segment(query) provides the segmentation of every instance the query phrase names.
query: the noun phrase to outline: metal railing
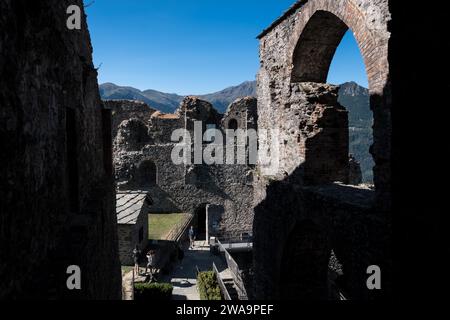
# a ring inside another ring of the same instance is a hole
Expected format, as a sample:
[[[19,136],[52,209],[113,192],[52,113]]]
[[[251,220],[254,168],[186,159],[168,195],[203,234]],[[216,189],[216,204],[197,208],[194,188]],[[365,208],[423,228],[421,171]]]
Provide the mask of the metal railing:
[[[197,279],[198,277],[198,276],[200,273],[201,272],[197,265],[196,265],[194,269],[194,270],[196,277]]]
[[[228,291],[224,283],[216,266],[214,262],[213,263],[213,270],[215,274],[220,288],[225,300],[230,301],[232,300]]]
[[[235,232],[237,231],[231,232],[221,232],[216,235],[216,238],[218,238],[224,243],[230,244],[231,243],[241,243],[245,242],[249,243],[253,242],[253,235],[252,231],[244,230],[245,231],[241,231]]]
[[[168,234],[166,237],[167,240],[173,240],[178,241],[180,237],[188,226],[192,221],[195,215],[189,214],[189,216],[185,219],[177,224]]]
[[[231,255],[219,240],[218,239],[216,240],[219,246],[220,250],[224,252],[225,258],[227,265],[230,270],[235,284],[238,290],[239,299],[242,300],[248,300],[248,296],[245,287],[242,275],[242,271],[240,270],[239,266],[236,261],[235,261]]]

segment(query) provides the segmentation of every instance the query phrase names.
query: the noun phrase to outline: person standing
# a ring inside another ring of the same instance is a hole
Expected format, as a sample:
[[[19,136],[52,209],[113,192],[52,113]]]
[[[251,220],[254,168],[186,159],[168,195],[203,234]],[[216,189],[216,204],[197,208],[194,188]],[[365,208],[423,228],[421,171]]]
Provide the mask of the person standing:
[[[189,230],[189,235],[190,245],[189,249],[194,248],[195,244],[195,234],[193,226],[191,226]]]
[[[153,278],[153,268],[155,268],[155,252],[154,250],[150,250],[147,254],[146,256],[147,258],[147,265],[145,270],[145,274],[147,274],[147,270],[149,270],[150,279],[152,280]]]
[[[135,274],[138,275],[139,275],[139,262],[141,251],[140,252],[139,248],[137,244],[133,250],[134,269]]]

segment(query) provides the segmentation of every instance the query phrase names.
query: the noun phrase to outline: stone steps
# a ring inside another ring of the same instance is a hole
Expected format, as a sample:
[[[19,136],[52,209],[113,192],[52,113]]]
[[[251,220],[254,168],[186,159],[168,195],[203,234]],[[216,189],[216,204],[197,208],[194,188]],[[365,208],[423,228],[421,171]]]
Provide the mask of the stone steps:
[[[224,279],[222,280],[232,300],[239,300],[239,296],[235,286],[234,280],[232,279]]]

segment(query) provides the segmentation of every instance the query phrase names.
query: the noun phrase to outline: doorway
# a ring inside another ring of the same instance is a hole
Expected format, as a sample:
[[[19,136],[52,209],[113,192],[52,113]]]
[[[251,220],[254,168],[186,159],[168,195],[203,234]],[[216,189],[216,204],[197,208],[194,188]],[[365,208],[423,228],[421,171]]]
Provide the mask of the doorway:
[[[196,224],[195,222],[196,239],[201,241],[206,240],[206,228],[207,208],[207,204],[201,204],[195,211],[195,218]]]

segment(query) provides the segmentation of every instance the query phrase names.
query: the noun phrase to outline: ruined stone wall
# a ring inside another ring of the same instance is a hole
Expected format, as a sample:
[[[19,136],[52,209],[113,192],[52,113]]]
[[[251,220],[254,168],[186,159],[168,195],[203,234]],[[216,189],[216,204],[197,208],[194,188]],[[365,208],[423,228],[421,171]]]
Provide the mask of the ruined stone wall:
[[[257,299],[284,299],[329,300],[328,292],[324,291],[319,295],[314,291],[327,285],[327,268],[333,251],[342,267],[342,274],[338,281],[341,291],[345,293],[347,299],[374,299],[390,293],[387,279],[392,270],[384,255],[390,250],[387,236],[385,222],[373,208],[374,192],[370,188],[335,184],[313,187],[304,187],[293,175],[281,181],[273,181],[264,189],[265,195],[264,200],[256,206],[254,228],[254,294]],[[368,291],[366,285],[368,265],[377,265],[381,267],[386,278],[386,286],[382,292]],[[303,225],[312,225],[315,231],[309,235],[302,234]],[[304,253],[301,249],[305,244],[310,245]],[[321,268],[325,268],[320,276],[316,272]],[[321,256],[324,261],[314,259]],[[301,283],[306,278],[310,282]],[[316,261],[311,266],[310,261]]]
[[[113,145],[115,150],[136,151],[141,149],[147,144],[152,143],[152,138],[150,137],[146,123],[141,120],[137,118],[131,118],[120,123],[116,130],[117,130],[117,134],[115,137]]]
[[[391,150],[390,93],[388,50],[390,13],[387,0],[374,1],[364,0],[300,0],[283,16],[260,35],[260,68],[257,78],[258,106],[258,129],[279,129],[277,146],[269,148],[271,140],[260,139],[261,150],[269,150],[261,155],[254,186],[255,196],[254,245],[255,297],[260,299],[287,297],[295,298],[328,299],[323,290],[326,286],[326,260],[333,249],[344,266],[345,285],[351,298],[372,298],[377,295],[364,289],[363,271],[375,261],[386,270],[390,269],[388,217],[391,203],[390,182],[390,154]],[[334,181],[358,183],[355,165],[348,155],[348,121],[345,109],[337,103],[337,87],[326,84],[329,67],[336,49],[348,28],[352,29],[364,59],[369,80],[372,109],[374,113],[374,144],[371,149],[375,162],[375,191],[362,192],[356,187],[333,184]],[[263,169],[270,160],[278,165],[278,169],[270,173]],[[315,260],[320,266],[306,266],[300,261]],[[292,274],[291,282],[282,281],[282,274]],[[308,282],[307,273],[317,276],[317,282]],[[385,296],[389,296],[391,283],[386,279]],[[359,200],[365,197],[370,200],[362,206]],[[321,188],[320,196],[314,191],[308,188]],[[292,269],[282,269],[292,263]],[[303,247],[304,243],[311,243],[310,247]],[[273,257],[269,262],[267,256]]]
[[[119,147],[115,151],[116,178],[120,189],[143,189],[148,190],[154,202],[152,206],[152,212],[163,212],[167,213],[180,212],[194,213],[201,205],[208,204],[224,207],[219,229],[224,232],[252,230],[253,212],[251,208],[253,200],[253,187],[249,180],[253,175],[251,166],[237,164],[233,165],[179,164],[174,164],[171,157],[175,145],[171,140],[171,135],[174,130],[186,128],[191,134],[192,144],[194,140],[194,121],[202,121],[204,133],[206,129],[206,124],[215,124],[217,129],[222,130],[221,124],[222,116],[215,111],[211,104],[194,97],[187,97],[173,116],[157,113],[152,116],[148,124],[149,134],[152,138],[152,142],[146,145],[139,150],[129,151]],[[139,177],[139,165],[146,161],[152,161],[156,165],[157,177],[157,184],[143,186]],[[242,111],[239,120],[244,123],[254,118],[247,117],[247,112],[254,112],[256,104],[256,99],[246,99],[244,103],[240,101],[236,103]],[[201,149],[207,148],[208,144],[202,144]],[[229,110],[237,108],[234,103]],[[122,134],[119,129],[118,138]],[[227,152],[224,148],[224,157]]]
[[[329,67],[335,51],[343,35],[348,28],[352,30],[360,48],[367,70],[371,100],[371,107],[374,113],[374,144],[371,149],[376,165],[374,170],[376,190],[379,199],[378,204],[383,206],[382,210],[388,210],[390,202],[390,139],[391,133],[390,110],[390,92],[388,50],[388,43],[390,35],[388,31],[388,23],[390,16],[387,0],[372,1],[368,0],[333,1],[327,0],[312,0],[308,1],[298,1],[289,12],[260,35],[260,59],[261,67],[257,76],[258,116],[258,128],[280,128],[280,164],[277,177],[282,178],[285,172],[290,173],[305,159],[297,156],[292,164],[292,149],[298,145],[296,134],[282,127],[284,123],[301,120],[302,115],[293,113],[291,101],[297,94],[300,82],[325,83]]]
[[[83,1],[36,1],[6,0],[0,2],[0,134],[1,144],[4,151],[0,157],[0,273],[2,280],[0,284],[0,298],[77,299],[121,299],[120,267],[118,255],[115,209],[114,183],[111,170],[112,153],[110,148],[109,113],[102,108],[97,82],[97,73],[92,62],[92,51],[85,15],[82,16],[82,30],[71,31],[66,28],[66,8],[74,3],[83,8]],[[80,265],[82,272],[82,290],[70,292],[66,288],[67,266]]]
[[[169,117],[156,113],[151,119],[148,125],[152,129],[148,131],[152,140],[152,144],[172,144],[171,138],[174,130],[179,129],[184,129],[184,117],[179,116],[175,115]]]
[[[140,101],[128,100],[105,100],[103,102],[106,109],[111,109],[112,115],[112,126],[113,130],[112,134],[114,139],[116,137],[118,128],[120,124],[124,121],[129,119],[134,118],[138,119],[145,123],[149,121],[151,116],[157,111],[149,106],[145,103]]]
[[[244,97],[233,102],[227,110],[222,119],[221,124],[222,129],[229,129],[229,125],[231,120],[236,120],[237,128],[244,129],[256,129],[257,121],[257,100],[251,97]]]

